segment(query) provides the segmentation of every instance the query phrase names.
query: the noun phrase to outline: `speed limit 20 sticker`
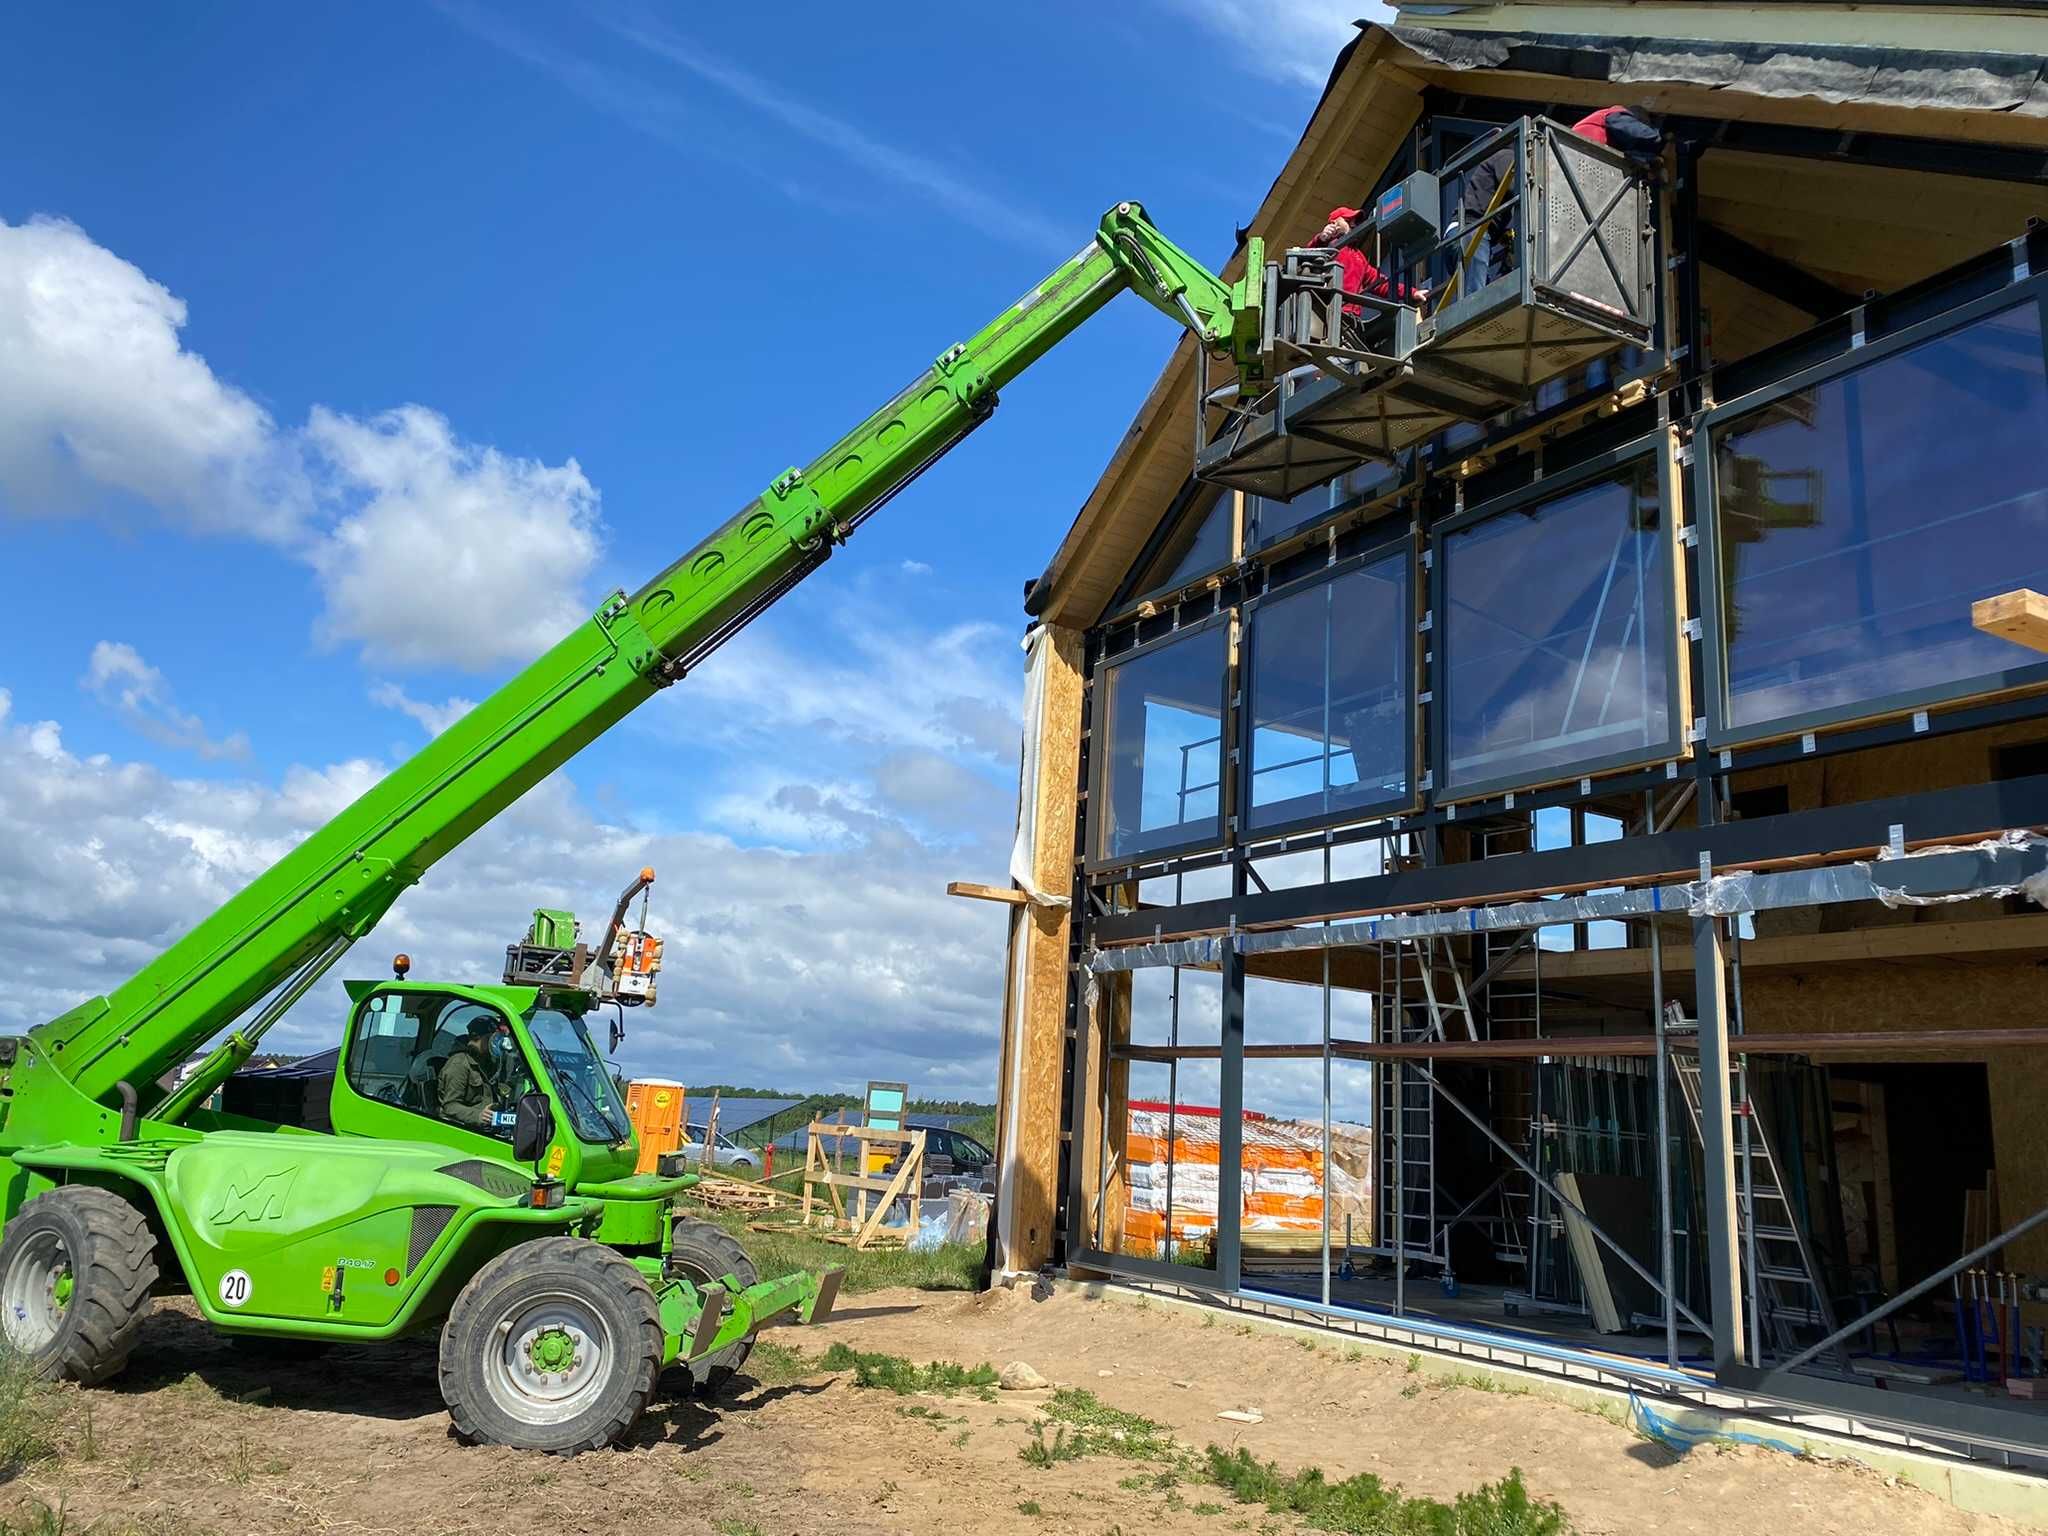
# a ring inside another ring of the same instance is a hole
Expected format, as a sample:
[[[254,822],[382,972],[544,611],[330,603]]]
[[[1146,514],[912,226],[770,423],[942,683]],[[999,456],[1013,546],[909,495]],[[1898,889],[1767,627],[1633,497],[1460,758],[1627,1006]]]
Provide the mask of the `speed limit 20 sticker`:
[[[245,1305],[252,1293],[252,1282],[247,1272],[240,1269],[232,1269],[222,1276],[219,1286],[219,1299],[225,1307],[238,1309]]]

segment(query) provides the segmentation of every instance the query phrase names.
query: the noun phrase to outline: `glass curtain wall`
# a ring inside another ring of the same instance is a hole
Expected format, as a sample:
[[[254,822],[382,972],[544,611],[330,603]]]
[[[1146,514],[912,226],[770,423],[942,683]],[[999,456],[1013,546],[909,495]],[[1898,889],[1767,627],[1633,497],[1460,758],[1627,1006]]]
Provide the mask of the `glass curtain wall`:
[[[1263,599],[1249,611],[1249,719],[1246,828],[1255,832],[1309,820],[1326,820],[1410,803],[1413,748],[1413,639],[1409,595],[1411,557],[1405,544],[1337,573]]]
[[[2048,378],[2039,305],[2029,301],[1710,424],[1716,600],[1723,674],[1715,739],[1748,739],[1883,712],[1887,704],[1929,702],[1997,688],[2011,671],[2039,665],[2038,653],[1971,625],[1972,601],[2018,588],[2048,589]]]
[[[1214,621],[1111,661],[1098,669],[1097,718],[1100,722],[1100,748],[1094,755],[1097,783],[1090,805],[1093,853],[1102,862],[1213,842],[1221,836],[1224,696],[1229,637],[1227,624]]]
[[[1671,676],[1675,631],[1669,544],[1656,463],[1643,455],[1610,472],[1554,492],[1522,492],[1500,510],[1482,509],[1441,537],[1444,789],[1472,794],[1533,785],[1674,753],[1677,735]]]

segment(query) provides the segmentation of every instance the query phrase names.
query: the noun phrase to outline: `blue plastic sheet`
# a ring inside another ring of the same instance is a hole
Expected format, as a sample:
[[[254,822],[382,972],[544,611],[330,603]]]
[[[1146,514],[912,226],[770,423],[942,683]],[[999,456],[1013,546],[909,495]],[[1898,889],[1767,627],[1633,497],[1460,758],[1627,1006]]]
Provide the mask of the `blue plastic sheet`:
[[[1702,1443],[1755,1445],[1797,1456],[1805,1455],[1801,1447],[1782,1440],[1748,1433],[1718,1429],[1690,1428],[1652,1408],[1633,1391],[1629,1395],[1629,1425],[1640,1433],[1677,1454],[1684,1455]]]

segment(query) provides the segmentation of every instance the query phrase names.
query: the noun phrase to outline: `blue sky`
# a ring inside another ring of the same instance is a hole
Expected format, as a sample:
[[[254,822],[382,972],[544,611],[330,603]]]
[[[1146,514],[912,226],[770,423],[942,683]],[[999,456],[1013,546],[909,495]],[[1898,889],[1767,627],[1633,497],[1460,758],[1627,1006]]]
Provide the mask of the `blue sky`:
[[[1356,6],[1137,0],[1122,7],[588,7],[44,7],[0,21],[0,557],[9,607],[0,654],[0,959],[30,983],[0,1002],[0,1024],[18,1028],[112,983],[617,585],[634,586],[794,463],[807,459],[1082,243],[1105,205],[1136,196],[1182,244],[1220,263],[1298,134]],[[1155,311],[1125,300],[1011,389],[993,424],[869,526],[820,576],[690,681],[652,704],[439,870],[385,925],[435,973],[484,975],[538,900],[596,906],[645,858],[666,859],[656,924],[678,937],[672,995],[626,1050],[629,1066],[823,1088],[877,1075],[962,1093],[992,1084],[1002,921],[936,894],[945,877],[999,878],[1013,799],[1021,583],[1042,568],[1174,339]],[[334,1028],[316,998],[282,1038],[310,1046]],[[396,943],[380,932],[351,961],[364,974]]]

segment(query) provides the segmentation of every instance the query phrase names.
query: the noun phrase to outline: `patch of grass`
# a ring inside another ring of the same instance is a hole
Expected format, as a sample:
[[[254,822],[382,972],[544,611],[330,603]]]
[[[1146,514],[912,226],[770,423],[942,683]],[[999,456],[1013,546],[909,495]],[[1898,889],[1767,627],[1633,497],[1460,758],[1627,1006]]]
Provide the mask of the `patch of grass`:
[[[1024,1500],[1017,1505],[1018,1512],[1029,1516],[1039,1516],[1043,1514],[1042,1507],[1034,1500]]]
[[[8,1515],[0,1516],[0,1536],[66,1536],[72,1530],[61,1495],[54,1505],[38,1500],[31,1508]]]
[[[1406,1362],[1405,1373],[1409,1375],[1414,1375],[1419,1373],[1421,1369],[1421,1357],[1416,1354],[1410,1354]]]
[[[1433,1499],[1408,1497],[1367,1472],[1333,1483],[1316,1467],[1282,1475],[1274,1463],[1260,1463],[1245,1449],[1228,1453],[1212,1445],[1207,1452],[1207,1475],[1242,1504],[1263,1504],[1270,1513],[1299,1515],[1312,1528],[1358,1536],[1564,1536],[1570,1528],[1559,1505],[1530,1497],[1516,1468],[1497,1483],[1487,1484],[1447,1505]]]
[[[25,1358],[10,1350],[0,1351],[0,1482],[12,1477],[26,1467],[58,1453],[50,1428],[57,1415],[54,1389],[37,1375]]]
[[[765,1339],[756,1341],[743,1369],[765,1386],[781,1386],[794,1384],[817,1372],[819,1368],[814,1358],[798,1348]]]
[[[952,1438],[951,1443],[955,1448],[964,1448],[971,1438],[971,1429],[962,1429]]]
[[[691,1216],[714,1222],[740,1241],[764,1278],[802,1270],[844,1269],[841,1295],[898,1287],[940,1291],[977,1289],[986,1251],[981,1245],[946,1245],[924,1252],[880,1248],[858,1251],[828,1242],[800,1228],[763,1232],[748,1231],[749,1213],[708,1211],[691,1206]]]
[[[1083,1453],[1077,1444],[1069,1440],[1064,1426],[1056,1426],[1053,1440],[1049,1443],[1045,1438],[1045,1425],[1039,1424],[1033,1428],[1033,1439],[1022,1448],[1019,1456],[1026,1464],[1043,1469],[1063,1461],[1078,1460]]]
[[[1513,1396],[1528,1395],[1532,1390],[1527,1384],[1506,1380],[1477,1372],[1457,1372],[1438,1378],[1438,1385],[1449,1388],[1462,1388],[1493,1394]]]
[[[1194,1505],[1192,1512],[1198,1516],[1210,1516],[1219,1515],[1224,1512],[1224,1506],[1216,1503],[1204,1501]]]
[[[1344,1349],[1343,1357],[1346,1362],[1353,1363],[1361,1361],[1365,1358],[1365,1352],[1360,1346],[1352,1345]]]
[[[920,1367],[901,1357],[855,1350],[838,1341],[818,1360],[818,1368],[825,1371],[852,1370],[856,1386],[890,1391],[902,1396],[920,1391],[948,1396],[971,1390],[991,1400],[999,1375],[987,1362],[970,1368],[950,1362],[933,1362]]]
[[[1106,1454],[1134,1460],[1171,1461],[1178,1452],[1169,1432],[1154,1420],[1105,1405],[1091,1392],[1076,1388],[1059,1388],[1045,1407],[1047,1419],[1070,1430],[1079,1455]]]
[[[734,1517],[721,1520],[713,1527],[718,1536],[763,1536],[762,1528],[753,1522]]]

